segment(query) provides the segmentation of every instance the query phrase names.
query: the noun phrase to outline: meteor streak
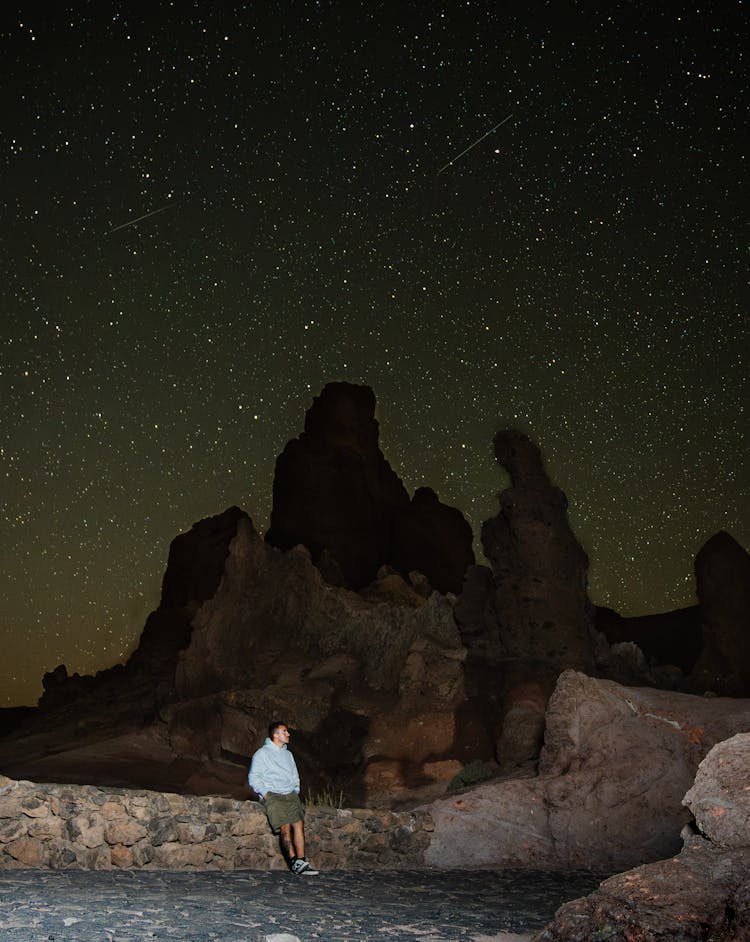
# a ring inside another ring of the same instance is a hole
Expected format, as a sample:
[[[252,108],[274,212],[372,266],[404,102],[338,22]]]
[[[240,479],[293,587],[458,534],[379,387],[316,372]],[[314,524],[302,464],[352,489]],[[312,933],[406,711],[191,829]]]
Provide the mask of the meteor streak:
[[[510,114],[496,125],[480,137],[469,146],[437,171],[437,176],[443,172],[476,146],[487,137],[512,118],[513,114]]]
[[[138,223],[139,222],[158,214],[172,207],[177,203],[171,203],[147,213],[135,219],[128,221],[113,228],[108,233],[112,234],[117,231]]]

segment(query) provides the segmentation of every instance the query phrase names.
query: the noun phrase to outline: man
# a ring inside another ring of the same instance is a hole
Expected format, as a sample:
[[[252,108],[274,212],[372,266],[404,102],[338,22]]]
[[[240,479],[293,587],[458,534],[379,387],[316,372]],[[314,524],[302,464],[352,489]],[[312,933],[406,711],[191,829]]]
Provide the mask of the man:
[[[293,873],[297,875],[315,875],[319,872],[312,868],[305,858],[304,808],[299,797],[300,787],[299,775],[293,755],[288,749],[290,734],[285,723],[278,721],[270,724],[264,745],[253,754],[248,777],[248,781],[252,789],[259,795],[274,834],[280,834],[282,851]]]

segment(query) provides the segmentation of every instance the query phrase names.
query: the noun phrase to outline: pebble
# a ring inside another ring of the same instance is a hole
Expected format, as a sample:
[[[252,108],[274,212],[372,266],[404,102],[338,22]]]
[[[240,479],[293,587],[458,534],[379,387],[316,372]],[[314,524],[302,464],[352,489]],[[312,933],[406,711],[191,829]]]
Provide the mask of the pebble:
[[[547,924],[560,904],[593,891],[606,874],[515,871],[331,871],[308,877],[296,877],[285,871],[82,871],[14,870],[0,872],[0,937],[5,942],[279,942],[354,942],[377,939],[381,942],[508,942],[528,939]]]

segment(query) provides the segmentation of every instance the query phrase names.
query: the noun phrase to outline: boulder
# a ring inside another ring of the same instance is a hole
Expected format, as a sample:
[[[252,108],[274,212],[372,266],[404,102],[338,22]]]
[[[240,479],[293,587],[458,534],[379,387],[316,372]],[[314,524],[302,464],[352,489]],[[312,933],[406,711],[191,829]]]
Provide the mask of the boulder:
[[[562,673],[547,708],[545,738],[536,777],[492,781],[460,794],[436,800],[425,807],[433,817],[435,828],[425,862],[444,867],[508,867],[554,869],[594,869],[610,872],[668,856],[678,851],[680,830],[690,819],[682,801],[699,765],[714,744],[750,726],[750,701],[703,697],[644,688],[625,688],[610,681],[593,679],[573,670]]]
[[[562,906],[549,926],[535,938],[535,942],[563,942],[602,938],[616,942],[655,942],[662,939],[674,942],[748,942],[750,938],[750,795],[747,772],[750,767],[750,733],[741,733],[716,744],[700,764],[694,783],[682,802],[692,810],[703,837],[695,835],[688,826],[683,831],[685,843],[680,853],[672,858],[636,868],[606,880],[594,894]]]
[[[718,743],[701,763],[693,785],[686,795],[683,802],[690,810],[700,831],[715,845],[722,848],[750,848],[750,732],[740,733],[725,741]]]
[[[680,854],[670,859],[639,867],[609,878],[593,894],[563,905],[548,926],[533,938],[532,942],[578,942],[603,939],[611,942],[749,942],[750,931],[750,849],[723,852],[699,838],[690,841]]]

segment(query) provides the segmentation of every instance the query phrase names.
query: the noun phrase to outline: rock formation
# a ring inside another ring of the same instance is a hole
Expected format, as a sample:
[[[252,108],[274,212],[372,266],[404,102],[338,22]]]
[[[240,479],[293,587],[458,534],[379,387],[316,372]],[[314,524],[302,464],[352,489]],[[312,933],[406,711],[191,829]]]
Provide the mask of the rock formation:
[[[472,565],[469,525],[426,487],[410,498],[379,450],[372,391],[366,388],[332,383],[311,406],[302,436],[288,444],[277,465],[272,526],[265,541],[238,507],[199,523],[173,541],[160,601],[128,663],[90,677],[69,677],[63,664],[44,677],[45,694],[34,716],[23,713],[24,729],[0,739],[0,769],[13,777],[249,797],[245,779],[248,757],[261,742],[269,719],[281,716],[294,728],[294,750],[308,788],[343,788],[349,801],[370,805],[424,802],[443,794],[449,782],[468,781],[467,765],[495,780],[437,803],[430,862],[444,866],[621,867],[675,851],[675,835],[688,816],[679,803],[708,747],[748,724],[748,703],[683,695],[634,686],[652,683],[670,689],[695,679],[697,691],[738,688],[747,681],[747,554],[727,537],[710,541],[698,561],[702,651],[694,641],[694,611],[675,617],[661,633],[611,615],[606,636],[595,630],[586,588],[586,557],[568,525],[565,495],[549,481],[538,448],[522,433],[509,429],[495,436],[496,459],[510,474],[511,486],[499,495],[499,514],[483,526],[482,540],[491,568]],[[688,627],[674,657],[669,651],[677,624]],[[584,675],[598,671],[610,679],[596,681]],[[632,689],[611,681],[632,677]],[[466,572],[462,595],[452,595]]]
[[[501,714],[507,718],[497,745],[498,759],[504,768],[511,769],[538,755],[542,737],[545,705],[560,671],[568,667],[590,672],[593,668],[593,610],[586,592],[587,557],[570,528],[567,518],[567,501],[563,492],[549,481],[538,447],[523,433],[511,429],[498,433],[494,439],[497,462],[509,472],[512,485],[499,495],[500,510],[497,516],[483,523],[482,544],[492,569],[473,567],[468,571],[463,594],[455,610],[463,640],[470,650],[469,673],[478,677],[489,670],[497,672]]]
[[[412,786],[446,782],[477,749],[477,721],[471,721],[463,680],[464,651],[448,599],[435,592],[427,601],[394,575],[385,574],[383,580],[402,584],[396,601],[368,600],[349,590],[327,584],[303,546],[283,553],[263,541],[246,521],[240,524],[218,593],[195,614],[191,643],[180,655],[175,678],[179,704],[165,713],[172,742],[179,728],[181,753],[246,756],[257,746],[270,714],[284,715],[295,730],[295,749],[313,782],[322,770],[355,797],[373,804],[386,794],[391,798],[405,795]],[[206,722],[195,715],[199,708],[215,717],[209,741],[205,740]],[[464,721],[458,725],[456,715],[462,709]]]
[[[748,942],[750,938],[750,793],[747,786],[747,771],[750,766],[750,734],[744,732],[716,745],[701,763],[694,783],[683,801],[693,813],[701,835],[683,830],[684,846],[678,856],[621,873],[605,881],[595,893],[562,906],[551,923],[533,942],[578,942],[583,939],[606,939],[610,942],[650,942],[663,939],[673,942]]]
[[[710,690],[724,695],[741,696],[750,694],[750,555],[728,533],[720,532],[707,541],[696,556],[695,565],[697,592],[703,617],[702,634],[703,645],[700,657],[692,672],[692,686],[698,690]]]
[[[650,666],[673,666],[679,669],[682,675],[688,675],[694,668],[702,647],[701,626],[702,616],[701,607],[696,605],[671,612],[624,618],[612,609],[596,607],[596,629],[604,635],[610,645],[632,642],[639,646]]]
[[[109,707],[120,700],[125,719],[137,724],[154,714],[160,704],[172,697],[177,654],[190,640],[192,618],[200,604],[214,595],[221,579],[230,544],[236,533],[238,520],[248,519],[246,512],[232,506],[221,514],[195,523],[191,530],[176,537],[170,547],[159,607],[149,615],[137,647],[126,665],[120,665],[91,676],[68,675],[65,665],[60,665],[43,677],[44,693],[39,703],[42,713],[48,713],[77,702],[84,702],[89,725],[98,721],[103,727],[115,720]]]
[[[336,782],[352,800],[376,804],[405,797],[412,791],[439,791],[471,759],[491,756],[491,735],[486,731],[482,703],[466,696],[463,668],[465,653],[453,616],[451,599],[433,591],[427,598],[394,572],[385,570],[363,595],[327,583],[302,545],[284,553],[261,539],[246,515],[230,511],[213,521],[204,521],[195,532],[223,546],[227,520],[236,528],[218,589],[200,605],[186,562],[170,569],[164,585],[183,587],[168,597],[179,604],[164,611],[190,614],[188,639],[156,684],[139,669],[136,655],[125,668],[72,682],[58,671],[60,688],[71,683],[83,698],[46,704],[40,715],[45,734],[0,740],[0,767],[11,776],[158,788],[248,796],[245,776],[248,757],[261,742],[270,717],[282,715],[295,730],[295,751],[310,789]],[[191,559],[181,550],[171,554],[170,561]],[[198,540],[199,558],[205,558],[204,540]]]
[[[266,540],[284,551],[303,543],[328,580],[358,590],[374,580],[381,565],[391,565],[406,575],[412,570],[421,571],[438,591],[459,593],[466,568],[474,562],[471,529],[459,511],[441,504],[429,488],[419,489],[411,502],[404,486],[379,449],[379,430],[375,415],[375,397],[371,388],[344,383],[329,383],[307,412],[303,434],[289,442],[276,462],[271,523]]]
[[[547,709],[545,739],[537,776],[485,783],[422,806],[434,818],[434,836],[424,858],[428,865],[463,868],[589,869],[610,872],[672,855],[680,848],[680,830],[691,818],[681,802],[706,754],[717,743],[750,726],[750,701],[704,697],[643,688],[629,688],[568,670],[561,675]]]
[[[643,663],[637,666],[631,657],[629,682],[683,690],[696,693],[710,692],[724,696],[750,696],[750,556],[728,533],[718,532],[707,541],[696,556],[695,567],[698,605],[668,613],[626,618],[609,609],[596,609],[596,627],[611,647],[597,661],[597,671],[624,681],[623,644],[633,643],[639,647],[644,657]]]

